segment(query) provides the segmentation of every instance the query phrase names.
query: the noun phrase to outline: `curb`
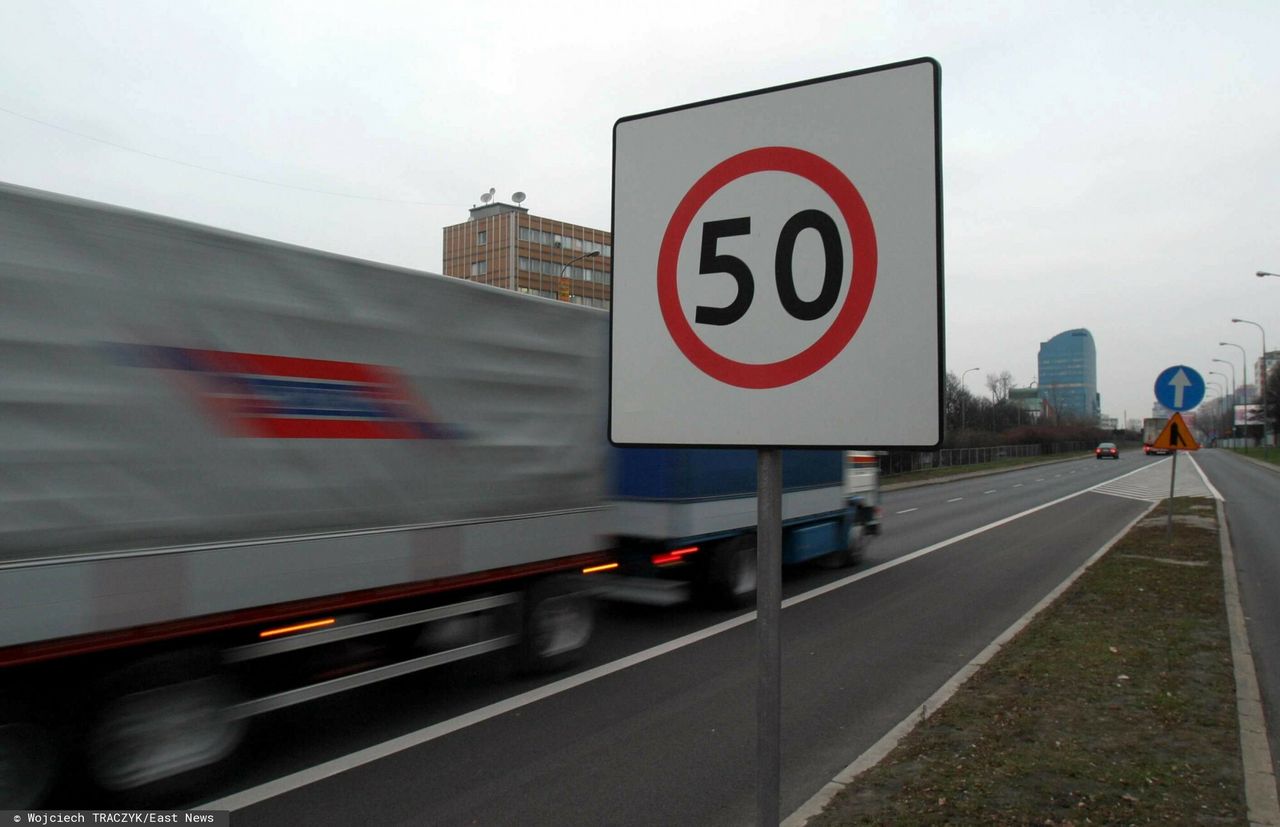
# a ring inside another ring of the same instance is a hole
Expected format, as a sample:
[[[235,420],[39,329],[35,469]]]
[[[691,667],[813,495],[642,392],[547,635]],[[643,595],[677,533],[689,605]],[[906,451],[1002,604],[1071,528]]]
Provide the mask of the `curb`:
[[[1003,632],[932,694],[926,701],[912,711],[782,822],[780,827],[803,827],[811,818],[822,813],[834,798],[860,775],[880,762],[913,730],[948,701],[958,689],[1036,617],[1052,604],[1094,564],[1158,506],[1157,500],[1130,522],[1096,551],[1061,583]],[[1280,827],[1268,822],[1257,822],[1266,827]]]
[[[1280,805],[1264,714],[1238,586],[1232,546],[1222,498],[1215,495],[1224,580],[1224,591],[1235,681],[1241,754],[1248,822],[1253,827],[1280,827]],[[960,687],[1042,611],[1056,601],[1077,579],[1159,505],[1156,501],[1092,555],[1062,583],[1040,601],[915,709],[783,821],[780,827],[803,827],[811,818],[822,813],[832,800],[861,774],[878,764],[918,725],[949,700]]]
[[[1217,499],[1217,510],[1225,596],[1236,688],[1236,696],[1248,823],[1262,827],[1280,827],[1280,808],[1264,713],[1243,611],[1240,601],[1237,575],[1223,501]]]

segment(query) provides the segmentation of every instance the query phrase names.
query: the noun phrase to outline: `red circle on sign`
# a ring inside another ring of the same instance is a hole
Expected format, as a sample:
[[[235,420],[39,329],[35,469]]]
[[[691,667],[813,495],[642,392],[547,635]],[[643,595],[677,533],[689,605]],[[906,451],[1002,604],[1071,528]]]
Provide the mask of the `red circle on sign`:
[[[790,147],[761,147],[733,155],[704,174],[681,200],[668,223],[659,252],[657,268],[657,294],[662,317],[676,345],[694,365],[708,375],[727,384],[750,389],[773,388],[795,383],[821,369],[839,354],[855,334],[864,319],[874,289],[877,267],[876,236],[871,216],[858,190],[838,168],[816,154]],[[806,349],[790,357],[772,363],[750,363],[733,360],[712,349],[696,334],[679,304],[677,266],[681,245],[697,211],[721,188],[746,175],[769,171],[787,172],[804,178],[822,189],[834,201],[850,231],[853,262],[849,272],[851,282],[844,302],[827,331]]]

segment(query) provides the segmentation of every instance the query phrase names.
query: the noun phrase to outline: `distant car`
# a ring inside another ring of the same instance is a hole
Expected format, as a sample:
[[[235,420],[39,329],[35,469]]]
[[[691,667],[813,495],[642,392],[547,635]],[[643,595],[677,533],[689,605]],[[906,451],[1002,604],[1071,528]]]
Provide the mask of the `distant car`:
[[[1097,459],[1110,458],[1118,460],[1119,456],[1118,449],[1115,444],[1105,442],[1099,444],[1095,450],[1095,455]]]

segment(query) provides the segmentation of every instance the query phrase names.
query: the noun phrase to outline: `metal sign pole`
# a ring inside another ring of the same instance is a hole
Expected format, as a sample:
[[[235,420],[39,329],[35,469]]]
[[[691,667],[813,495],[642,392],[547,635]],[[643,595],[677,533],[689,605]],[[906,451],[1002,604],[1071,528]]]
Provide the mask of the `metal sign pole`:
[[[781,589],[781,451],[777,448],[758,449],[757,464],[758,518],[757,527],[757,618],[759,663],[757,694],[757,795],[759,827],[776,827],[780,822],[781,649],[780,642]]]
[[[1170,492],[1167,508],[1167,542],[1171,546],[1173,535],[1173,502],[1176,474],[1176,462],[1179,451],[1174,448],[1172,456]]]

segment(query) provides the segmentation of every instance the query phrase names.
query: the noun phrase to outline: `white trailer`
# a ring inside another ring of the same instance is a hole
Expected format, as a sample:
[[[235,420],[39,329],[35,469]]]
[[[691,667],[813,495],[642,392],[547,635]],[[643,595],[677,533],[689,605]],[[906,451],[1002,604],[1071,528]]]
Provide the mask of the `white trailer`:
[[[1143,438],[1142,436],[1144,454],[1168,454],[1168,450],[1154,447],[1155,442],[1164,429],[1168,422],[1168,417],[1158,417],[1156,418],[1144,418],[1143,423]]]
[[[579,573],[604,559],[606,314],[431,275],[336,256],[88,202],[0,186],[0,762],[0,809],[38,802],[58,765],[80,762],[103,788],[132,789],[186,777],[230,755],[251,716],[397,675],[490,651],[511,648],[528,667],[553,667],[573,659],[590,637],[592,618]]]

